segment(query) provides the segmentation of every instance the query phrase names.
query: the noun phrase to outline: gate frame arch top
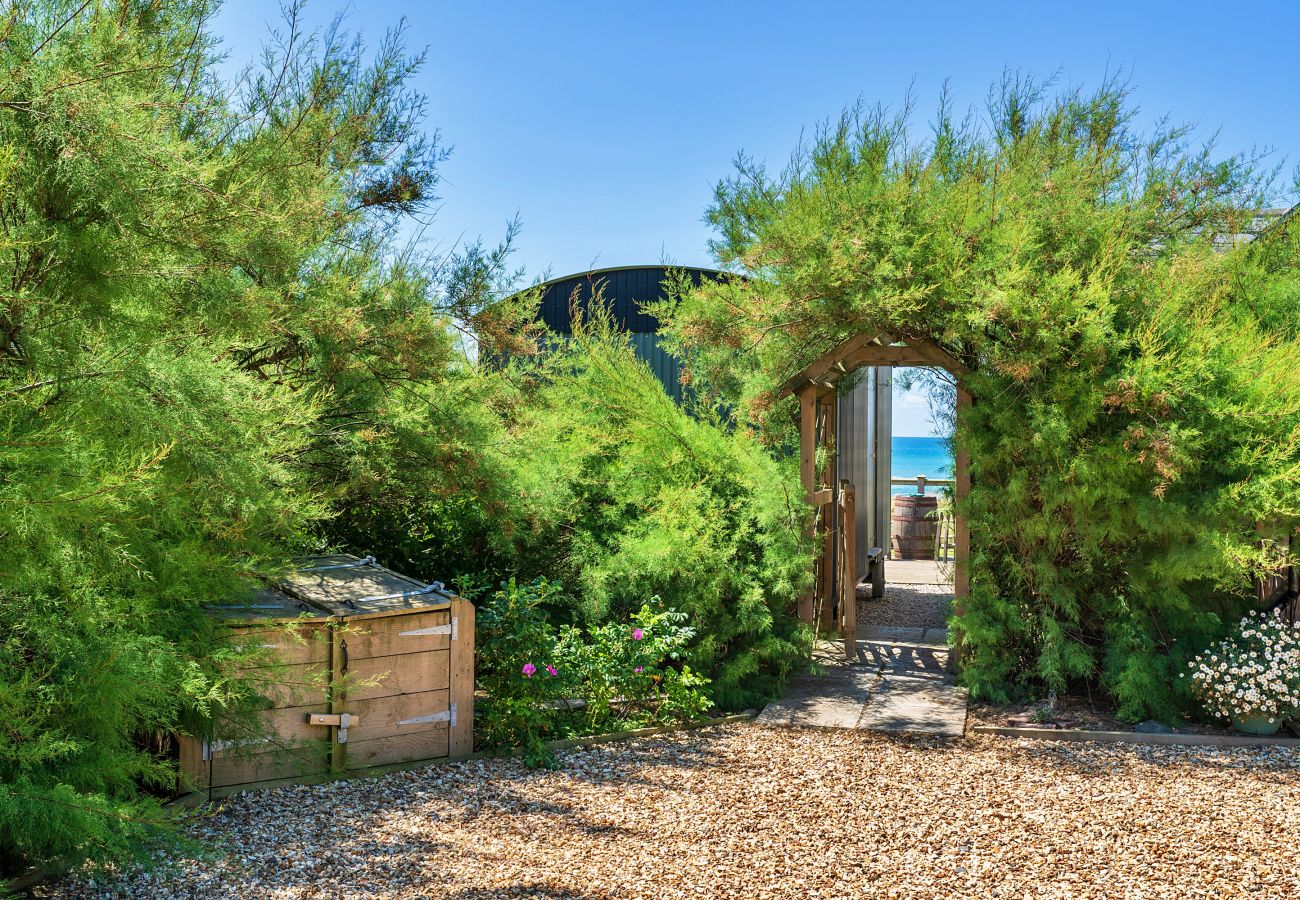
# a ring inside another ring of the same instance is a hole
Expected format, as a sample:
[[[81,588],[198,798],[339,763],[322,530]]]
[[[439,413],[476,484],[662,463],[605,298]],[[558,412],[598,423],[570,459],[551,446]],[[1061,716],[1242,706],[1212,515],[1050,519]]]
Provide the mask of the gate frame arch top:
[[[834,487],[819,485],[816,458],[818,445],[834,435],[834,403],[828,405],[828,412],[819,423],[820,400],[835,392],[838,381],[863,367],[919,367],[944,369],[956,378],[956,410],[959,421],[972,402],[963,382],[971,370],[933,341],[921,335],[894,336],[882,331],[865,331],[844,341],[803,368],[783,384],[779,397],[795,395],[800,399],[800,441],[801,477],[807,502],[820,514],[823,506],[834,503]],[[954,589],[956,615],[962,615],[969,592],[970,531],[964,516],[954,515],[955,572]],[[959,444],[955,451],[954,494],[958,509],[966,498],[970,488],[969,455]],[[852,660],[856,652],[856,616],[847,603],[841,621],[846,655]],[[814,625],[814,595],[810,588],[800,597],[798,611],[800,620]],[[855,597],[856,572],[846,595]],[[819,514],[807,526],[812,537]],[[834,472],[834,450],[832,446],[830,472]],[[828,531],[825,544],[829,548],[832,538]]]

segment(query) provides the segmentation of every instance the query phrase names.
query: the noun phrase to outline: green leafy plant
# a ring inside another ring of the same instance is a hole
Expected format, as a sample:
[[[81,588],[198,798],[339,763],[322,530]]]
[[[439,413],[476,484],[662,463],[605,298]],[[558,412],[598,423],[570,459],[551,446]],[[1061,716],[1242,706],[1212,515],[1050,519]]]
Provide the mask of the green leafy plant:
[[[159,827],[158,801],[176,782],[168,736],[228,713],[241,697],[219,662],[222,631],[207,620],[202,607],[247,595],[249,573],[271,569],[328,533],[332,512],[469,491],[494,480],[465,450],[500,428],[489,380],[477,376],[456,335],[478,322],[487,347],[509,317],[483,309],[506,273],[507,246],[432,259],[417,245],[395,255],[391,236],[404,217],[430,207],[444,150],[424,131],[424,99],[410,87],[421,60],[403,51],[400,28],[369,49],[334,27],[312,34],[299,22],[300,4],[288,4],[284,29],[259,68],[233,82],[222,73],[213,2],[146,3],[17,0],[4,5],[0,66],[7,73],[0,113],[0,440],[0,817],[0,878],[33,863],[118,858]]]
[[[553,765],[554,756],[545,743],[556,737],[589,735],[641,726],[688,721],[705,713],[712,706],[705,692],[708,681],[680,661],[695,632],[683,624],[686,617],[655,602],[645,605],[625,623],[609,623],[587,631],[571,625],[554,626],[547,612],[561,607],[559,585],[540,579],[526,586],[509,580],[480,606],[478,618],[480,665],[478,683],[484,694],[476,727],[480,745],[495,749],[520,747],[529,766]]]
[[[594,734],[616,722],[621,727],[636,727],[694,719],[712,706],[704,691],[709,682],[682,661],[696,630],[686,626],[686,614],[663,607],[656,597],[654,602],[643,606],[624,623],[608,623],[585,632],[571,625],[562,628],[557,654],[560,666],[576,674],[579,695],[585,704],[574,716],[582,721],[579,729]]]
[[[514,557],[533,574],[562,579],[573,590],[557,620],[590,628],[627,621],[650,596],[687,616],[695,637],[680,651],[683,662],[710,680],[710,696],[721,709],[741,709],[767,701],[808,657],[811,633],[794,616],[798,593],[811,580],[811,547],[802,527],[806,510],[798,480],[797,457],[774,457],[746,430],[733,428],[708,406],[678,407],[620,334],[598,312],[559,349],[522,372],[534,386],[509,419],[509,439],[502,443],[513,497],[499,515]]]
[[[560,634],[550,621],[547,607],[555,604],[561,587],[542,578],[522,586],[512,579],[506,582],[477,608],[476,621],[477,686],[486,694],[476,713],[476,739],[482,747],[522,747],[530,765],[546,764],[553,758],[544,744],[557,736],[557,712],[577,683],[575,670],[566,666],[562,677],[554,662],[559,658]],[[472,597],[478,592],[470,590],[461,592]]]

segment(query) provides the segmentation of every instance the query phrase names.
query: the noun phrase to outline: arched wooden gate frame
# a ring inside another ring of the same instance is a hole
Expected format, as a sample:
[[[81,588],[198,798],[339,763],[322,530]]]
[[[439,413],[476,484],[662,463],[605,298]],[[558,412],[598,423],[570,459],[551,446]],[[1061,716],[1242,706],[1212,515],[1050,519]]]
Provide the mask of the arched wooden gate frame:
[[[856,589],[858,581],[852,509],[855,486],[828,484],[835,471],[836,385],[846,376],[865,367],[923,367],[944,369],[956,378],[957,413],[959,421],[972,401],[962,382],[970,370],[932,341],[921,336],[899,337],[880,332],[867,332],[847,340],[814,361],[786,382],[780,395],[796,395],[800,402],[801,475],[806,498],[816,512],[808,527],[811,538],[822,541],[822,551],[816,564],[814,585],[799,598],[798,617],[826,633],[838,629],[843,639],[847,658],[856,659]],[[956,615],[961,615],[969,589],[969,527],[959,511],[954,520],[955,566],[954,587]],[[955,454],[954,492],[958,511],[969,491],[969,455],[959,444]],[[821,468],[816,465],[818,447],[826,446],[831,450]],[[846,527],[838,527],[847,503],[848,514]],[[840,571],[832,576],[830,560],[835,558]],[[836,597],[829,596],[832,584],[837,584]],[[832,552],[836,541],[840,542],[842,552]]]

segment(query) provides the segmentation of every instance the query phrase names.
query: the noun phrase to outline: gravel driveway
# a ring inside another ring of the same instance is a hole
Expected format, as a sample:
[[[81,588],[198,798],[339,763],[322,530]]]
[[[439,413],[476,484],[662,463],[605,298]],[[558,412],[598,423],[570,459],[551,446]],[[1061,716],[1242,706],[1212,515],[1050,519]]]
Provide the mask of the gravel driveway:
[[[293,788],[242,796],[193,824],[189,833],[220,852],[205,860],[181,859],[154,875],[123,876],[106,884],[66,882],[44,889],[42,896],[351,898],[362,897],[766,898],[1027,896],[1031,897],[1293,897],[1300,882],[1300,750],[1275,748],[1218,750],[1020,742],[993,737],[951,742],[843,731],[783,729],[741,724],[564,752],[560,771],[530,772],[513,760],[478,761],[326,786]]]

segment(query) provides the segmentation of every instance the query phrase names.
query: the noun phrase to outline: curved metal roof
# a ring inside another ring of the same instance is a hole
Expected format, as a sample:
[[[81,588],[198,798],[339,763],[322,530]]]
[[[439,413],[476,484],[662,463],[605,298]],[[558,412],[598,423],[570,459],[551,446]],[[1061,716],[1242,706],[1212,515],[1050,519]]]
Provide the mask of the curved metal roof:
[[[655,333],[660,323],[655,317],[642,311],[642,304],[668,299],[664,285],[668,270],[684,272],[697,284],[706,278],[721,278],[729,275],[720,270],[686,266],[654,265],[650,266],[625,266],[598,268],[548,280],[540,285],[542,293],[539,316],[551,330],[561,333],[571,332],[570,307],[575,294],[579,308],[585,311],[589,309],[593,298],[603,287],[603,296],[618,327],[633,333]]]

